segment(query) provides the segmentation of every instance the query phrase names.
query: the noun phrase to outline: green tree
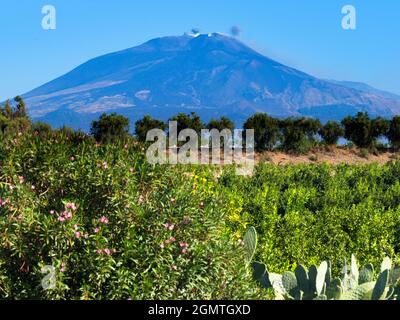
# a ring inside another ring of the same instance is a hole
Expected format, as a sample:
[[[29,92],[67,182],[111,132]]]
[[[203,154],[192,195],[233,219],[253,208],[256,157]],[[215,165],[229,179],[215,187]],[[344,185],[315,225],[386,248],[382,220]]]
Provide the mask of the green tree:
[[[14,99],[14,100],[16,103],[16,107],[14,113],[14,117],[17,118],[25,118],[29,117],[27,115],[25,102],[23,100],[20,96],[16,96]]]
[[[150,130],[155,129],[166,130],[167,126],[168,125],[164,122],[156,119],[154,119],[150,116],[145,116],[143,119],[139,120],[135,123],[135,134],[138,140],[142,142],[146,141],[147,134]]]
[[[371,120],[368,114],[364,112],[360,112],[354,117],[349,116],[342,120],[342,125],[344,126],[345,136],[346,139],[353,142],[357,146],[361,148],[371,148],[375,146],[378,138],[387,135],[389,128],[390,124],[388,120],[382,118],[378,118]]]
[[[389,128],[387,136],[392,146],[395,150],[399,150],[400,148],[400,116],[394,116],[390,122]]]
[[[279,126],[281,135],[281,144],[280,148],[287,152],[292,152],[298,154],[308,153],[310,149],[315,146],[316,142],[315,136],[317,135],[321,128],[321,124],[319,120],[315,119],[307,118],[288,118],[283,120],[279,122]]]
[[[11,105],[9,100],[7,100],[3,108],[2,109],[2,113],[7,119],[11,120],[13,117],[13,109]]]
[[[176,121],[177,123],[177,127],[178,133],[186,129],[191,129],[195,130],[199,135],[201,131],[201,130],[205,128],[206,127],[199,116],[195,113],[193,112],[188,115],[184,113],[180,113],[172,118],[168,121]]]
[[[245,130],[250,129],[254,129],[255,149],[256,151],[260,152],[268,150],[272,150],[276,144],[278,140],[278,120],[269,116],[264,113],[257,113],[251,117],[245,122],[244,127]]]
[[[207,126],[207,129],[210,130],[216,129],[220,131],[222,131],[226,129],[232,131],[235,129],[235,126],[233,122],[229,118],[225,117],[221,117],[219,120],[215,119],[210,120],[210,121]]]
[[[334,121],[330,121],[324,125],[320,130],[319,133],[327,145],[336,145],[340,137],[344,136],[344,131],[340,124],[338,122]]]
[[[108,115],[104,113],[97,121],[93,121],[91,128],[91,133],[98,142],[115,142],[127,138],[129,131],[129,119],[121,115],[118,115],[115,113]]]

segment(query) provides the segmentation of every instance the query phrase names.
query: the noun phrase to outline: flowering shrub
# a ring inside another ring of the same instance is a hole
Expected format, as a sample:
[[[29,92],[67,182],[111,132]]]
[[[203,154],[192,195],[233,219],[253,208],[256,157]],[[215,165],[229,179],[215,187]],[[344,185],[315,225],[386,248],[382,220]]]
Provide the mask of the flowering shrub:
[[[102,145],[84,134],[68,135],[60,131],[44,135],[18,135],[0,143],[0,298],[15,299],[244,299],[260,298],[260,293],[244,261],[245,240],[243,236],[249,225],[254,226],[259,236],[255,259],[266,263],[272,272],[295,270],[298,262],[308,266],[329,258],[334,276],[339,276],[343,257],[354,252],[363,264],[370,261],[378,268],[381,260],[387,255],[399,264],[400,196],[400,162],[383,165],[307,165],[287,166],[259,165],[251,177],[237,176],[233,167],[219,168],[212,166],[150,166],[145,159],[143,146],[133,141]]]
[[[17,142],[0,144],[0,163],[1,167],[0,190],[0,297],[14,299],[234,299],[255,297],[255,286],[243,263],[243,248],[231,236],[225,224],[227,213],[211,170],[207,168],[177,167],[154,167],[146,164],[140,145],[99,145],[86,136],[78,143],[59,134],[45,138],[26,136],[19,137]],[[54,287],[44,290],[43,285],[47,277],[56,281]],[[54,266],[54,274],[41,273],[44,266]]]

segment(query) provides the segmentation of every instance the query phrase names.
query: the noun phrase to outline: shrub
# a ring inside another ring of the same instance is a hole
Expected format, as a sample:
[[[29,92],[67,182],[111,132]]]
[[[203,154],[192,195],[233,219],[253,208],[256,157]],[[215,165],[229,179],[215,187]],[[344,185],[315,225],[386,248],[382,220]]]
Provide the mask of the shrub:
[[[389,124],[388,120],[382,118],[378,118],[371,120],[368,114],[359,112],[355,117],[348,117],[342,120],[342,125],[344,126],[345,134],[345,138],[353,142],[357,146],[361,148],[371,148],[376,146],[377,140],[379,138],[386,135],[389,129]]]
[[[258,113],[251,117],[246,121],[244,125],[244,129],[254,129],[255,141],[255,147],[256,151],[260,152],[268,150],[272,150],[276,144],[278,140],[278,120],[270,117],[267,115],[262,113]]]
[[[395,116],[391,121],[389,127],[388,134],[388,138],[392,146],[395,150],[399,150],[400,148],[400,116]]]
[[[307,118],[287,118],[289,119],[282,120],[279,125],[282,136],[282,142],[280,148],[287,152],[292,152],[298,154],[304,154],[310,151],[316,144],[315,136],[319,132],[321,125],[320,121],[315,119]]]
[[[221,117],[219,120],[215,119],[210,120],[210,121],[207,126],[207,129],[210,130],[216,129],[217,130],[222,131],[226,129],[232,131],[232,133],[235,128],[235,126],[234,124],[229,118],[225,117]]]
[[[191,129],[195,130],[199,135],[201,131],[201,130],[205,128],[206,127],[199,116],[195,113],[193,112],[188,115],[183,113],[179,113],[179,114],[171,118],[169,121],[176,121],[177,123],[177,129],[178,133],[186,129]]]
[[[98,121],[93,121],[91,128],[91,133],[98,142],[114,142],[125,139],[127,138],[129,130],[129,119],[120,115],[114,113],[109,115],[105,114],[101,115]]]
[[[89,138],[77,143],[60,132],[53,136],[45,137],[23,135],[7,148],[6,142],[0,142],[0,163],[2,170],[0,184],[0,298],[17,299],[238,299],[255,297],[255,288],[244,265],[243,249],[227,228],[226,222],[231,207],[223,204],[225,200],[218,188],[212,171],[207,168],[152,166],[147,163],[141,151],[142,145],[130,145],[127,150],[121,143],[99,145]],[[54,289],[44,291],[41,284],[50,285],[52,267],[55,275]],[[42,275],[42,270],[51,272]]]
[[[146,116],[142,119],[137,121],[135,125],[135,134],[138,140],[138,141],[145,142],[147,137],[147,133],[151,130],[156,129],[164,130],[163,131],[167,129],[167,125],[165,122],[158,120],[154,119],[150,116]]]
[[[320,129],[319,133],[321,136],[324,142],[328,145],[336,145],[340,137],[344,136],[344,131],[340,124],[334,121],[331,121],[327,123]]]

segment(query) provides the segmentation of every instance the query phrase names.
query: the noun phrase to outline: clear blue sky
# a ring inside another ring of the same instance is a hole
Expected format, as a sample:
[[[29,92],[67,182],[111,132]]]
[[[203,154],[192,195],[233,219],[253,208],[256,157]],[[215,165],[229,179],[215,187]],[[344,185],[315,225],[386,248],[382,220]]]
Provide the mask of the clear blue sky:
[[[228,32],[233,25],[237,25],[242,29],[241,40],[274,59],[319,77],[341,80],[351,80],[365,82],[378,88],[400,93],[400,1],[396,0],[205,0],[198,1],[190,0],[109,0],[0,0],[0,101],[28,91],[69,71],[83,62],[100,55],[138,45],[152,38],[167,35],[179,35],[195,27],[204,32]],[[45,32],[41,27],[41,7],[47,4],[53,4],[57,10],[57,30]],[[357,12],[357,31],[344,31],[341,26],[341,7],[347,4],[355,5]]]

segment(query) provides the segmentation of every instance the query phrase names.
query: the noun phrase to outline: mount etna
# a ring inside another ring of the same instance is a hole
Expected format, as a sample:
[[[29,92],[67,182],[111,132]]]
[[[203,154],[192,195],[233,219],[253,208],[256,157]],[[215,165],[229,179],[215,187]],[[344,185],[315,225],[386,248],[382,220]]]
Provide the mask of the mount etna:
[[[138,119],[146,115],[165,120],[179,112],[197,112],[205,121],[225,115],[235,121],[236,125],[240,126],[246,118],[257,112],[265,112],[275,117],[298,116],[307,116],[316,117],[323,121],[341,119],[347,115],[352,115],[359,111],[367,111],[373,116],[377,115],[389,117],[400,113],[400,96],[375,89],[361,83],[336,81],[319,79],[270,59],[247,46],[235,38],[217,33],[156,38],[136,47],[98,57],[79,66],[70,72],[27,93],[22,96],[26,101],[30,115],[35,120],[46,121],[56,127],[64,125],[87,130],[92,120],[98,118],[102,112],[116,112],[130,118],[132,125]]]

